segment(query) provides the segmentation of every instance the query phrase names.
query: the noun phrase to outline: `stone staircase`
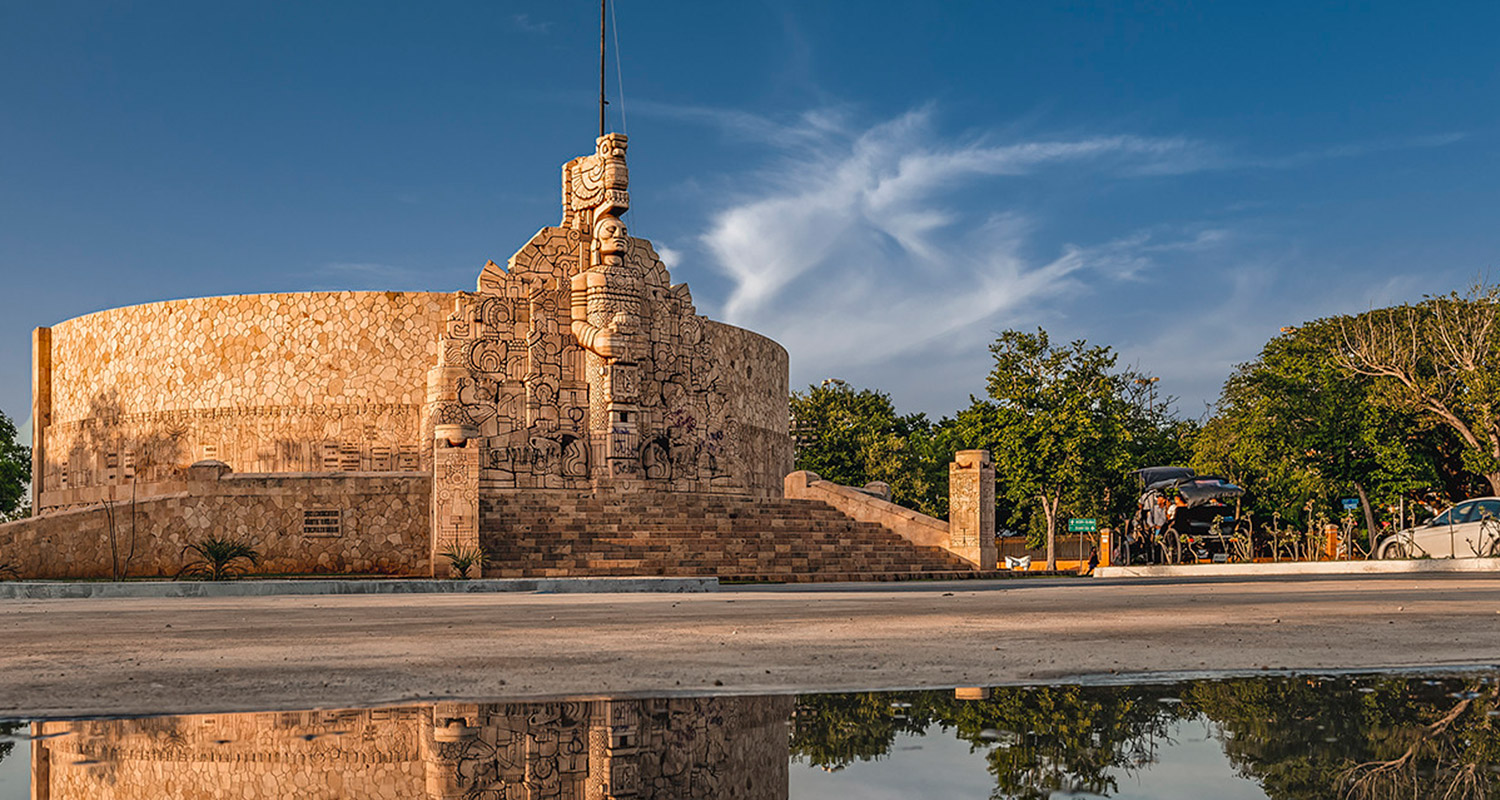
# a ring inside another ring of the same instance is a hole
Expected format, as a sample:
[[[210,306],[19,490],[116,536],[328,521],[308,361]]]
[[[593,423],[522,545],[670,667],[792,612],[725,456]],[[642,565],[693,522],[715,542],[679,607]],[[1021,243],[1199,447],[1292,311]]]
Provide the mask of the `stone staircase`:
[[[675,493],[589,494],[557,492],[529,492],[486,497],[481,500],[480,541],[489,558],[484,576],[500,578],[590,576],[713,576],[730,580],[798,582],[975,578],[996,576],[996,572],[980,572],[943,548],[917,546],[878,524],[855,521],[821,501]]]

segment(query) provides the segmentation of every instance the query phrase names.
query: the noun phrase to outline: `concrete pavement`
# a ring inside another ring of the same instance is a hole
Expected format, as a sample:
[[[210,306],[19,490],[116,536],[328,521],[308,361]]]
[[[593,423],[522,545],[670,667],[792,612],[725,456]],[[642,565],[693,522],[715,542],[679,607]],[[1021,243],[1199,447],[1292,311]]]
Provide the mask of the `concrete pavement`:
[[[1396,577],[1118,581],[1050,579],[908,584],[725,588],[704,594],[571,594],[394,595],[0,601],[0,716],[169,713],[365,705],[437,698],[489,699],[642,693],[783,692],[1129,679],[1224,671],[1368,669],[1500,664],[1500,581],[1490,576],[1418,574]]]

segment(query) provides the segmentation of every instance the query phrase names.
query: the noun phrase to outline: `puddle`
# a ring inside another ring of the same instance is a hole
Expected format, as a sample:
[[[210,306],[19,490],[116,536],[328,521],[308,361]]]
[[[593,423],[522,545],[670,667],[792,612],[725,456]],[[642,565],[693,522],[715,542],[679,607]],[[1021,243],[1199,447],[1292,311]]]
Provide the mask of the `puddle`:
[[[1020,798],[1273,798],[1500,797],[1500,680],[1489,672],[1443,676],[1271,676],[1144,685],[1012,687],[842,694],[586,699],[553,702],[431,703],[368,709],[283,711],[128,718],[0,722],[0,798],[418,798],[435,800],[732,798],[927,797]]]

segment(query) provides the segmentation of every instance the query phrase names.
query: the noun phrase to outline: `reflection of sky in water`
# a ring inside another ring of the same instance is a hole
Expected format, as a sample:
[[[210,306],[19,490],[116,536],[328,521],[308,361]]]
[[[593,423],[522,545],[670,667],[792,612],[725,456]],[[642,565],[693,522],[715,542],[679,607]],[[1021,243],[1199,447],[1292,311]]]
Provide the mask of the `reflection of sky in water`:
[[[988,799],[996,783],[988,771],[983,750],[975,750],[949,732],[933,727],[924,735],[899,734],[889,756],[876,761],[856,762],[836,773],[794,762],[789,773],[790,800],[857,796],[863,800],[908,800],[913,797]],[[1134,774],[1115,771],[1120,790],[1107,796],[1114,800],[1199,800],[1207,795],[1219,800],[1263,800],[1267,797],[1256,782],[1236,775],[1208,723],[1196,720],[1174,724],[1170,735],[1173,742],[1159,745],[1156,763]],[[1092,794],[1054,793],[1053,798],[1097,798]]]
[[[14,749],[0,761],[0,800],[23,800],[30,796],[29,786],[30,780],[30,743],[23,740],[15,743]],[[25,735],[26,730],[24,727],[17,735]]]

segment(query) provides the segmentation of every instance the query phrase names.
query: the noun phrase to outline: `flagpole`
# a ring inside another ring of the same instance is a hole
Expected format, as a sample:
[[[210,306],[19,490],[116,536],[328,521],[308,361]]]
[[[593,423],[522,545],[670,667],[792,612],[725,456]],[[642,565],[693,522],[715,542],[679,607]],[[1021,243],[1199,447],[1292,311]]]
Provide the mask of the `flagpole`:
[[[607,0],[601,0],[600,29],[599,94],[599,136],[603,137],[606,131],[605,108],[607,101],[605,92],[606,80],[606,24]]]

